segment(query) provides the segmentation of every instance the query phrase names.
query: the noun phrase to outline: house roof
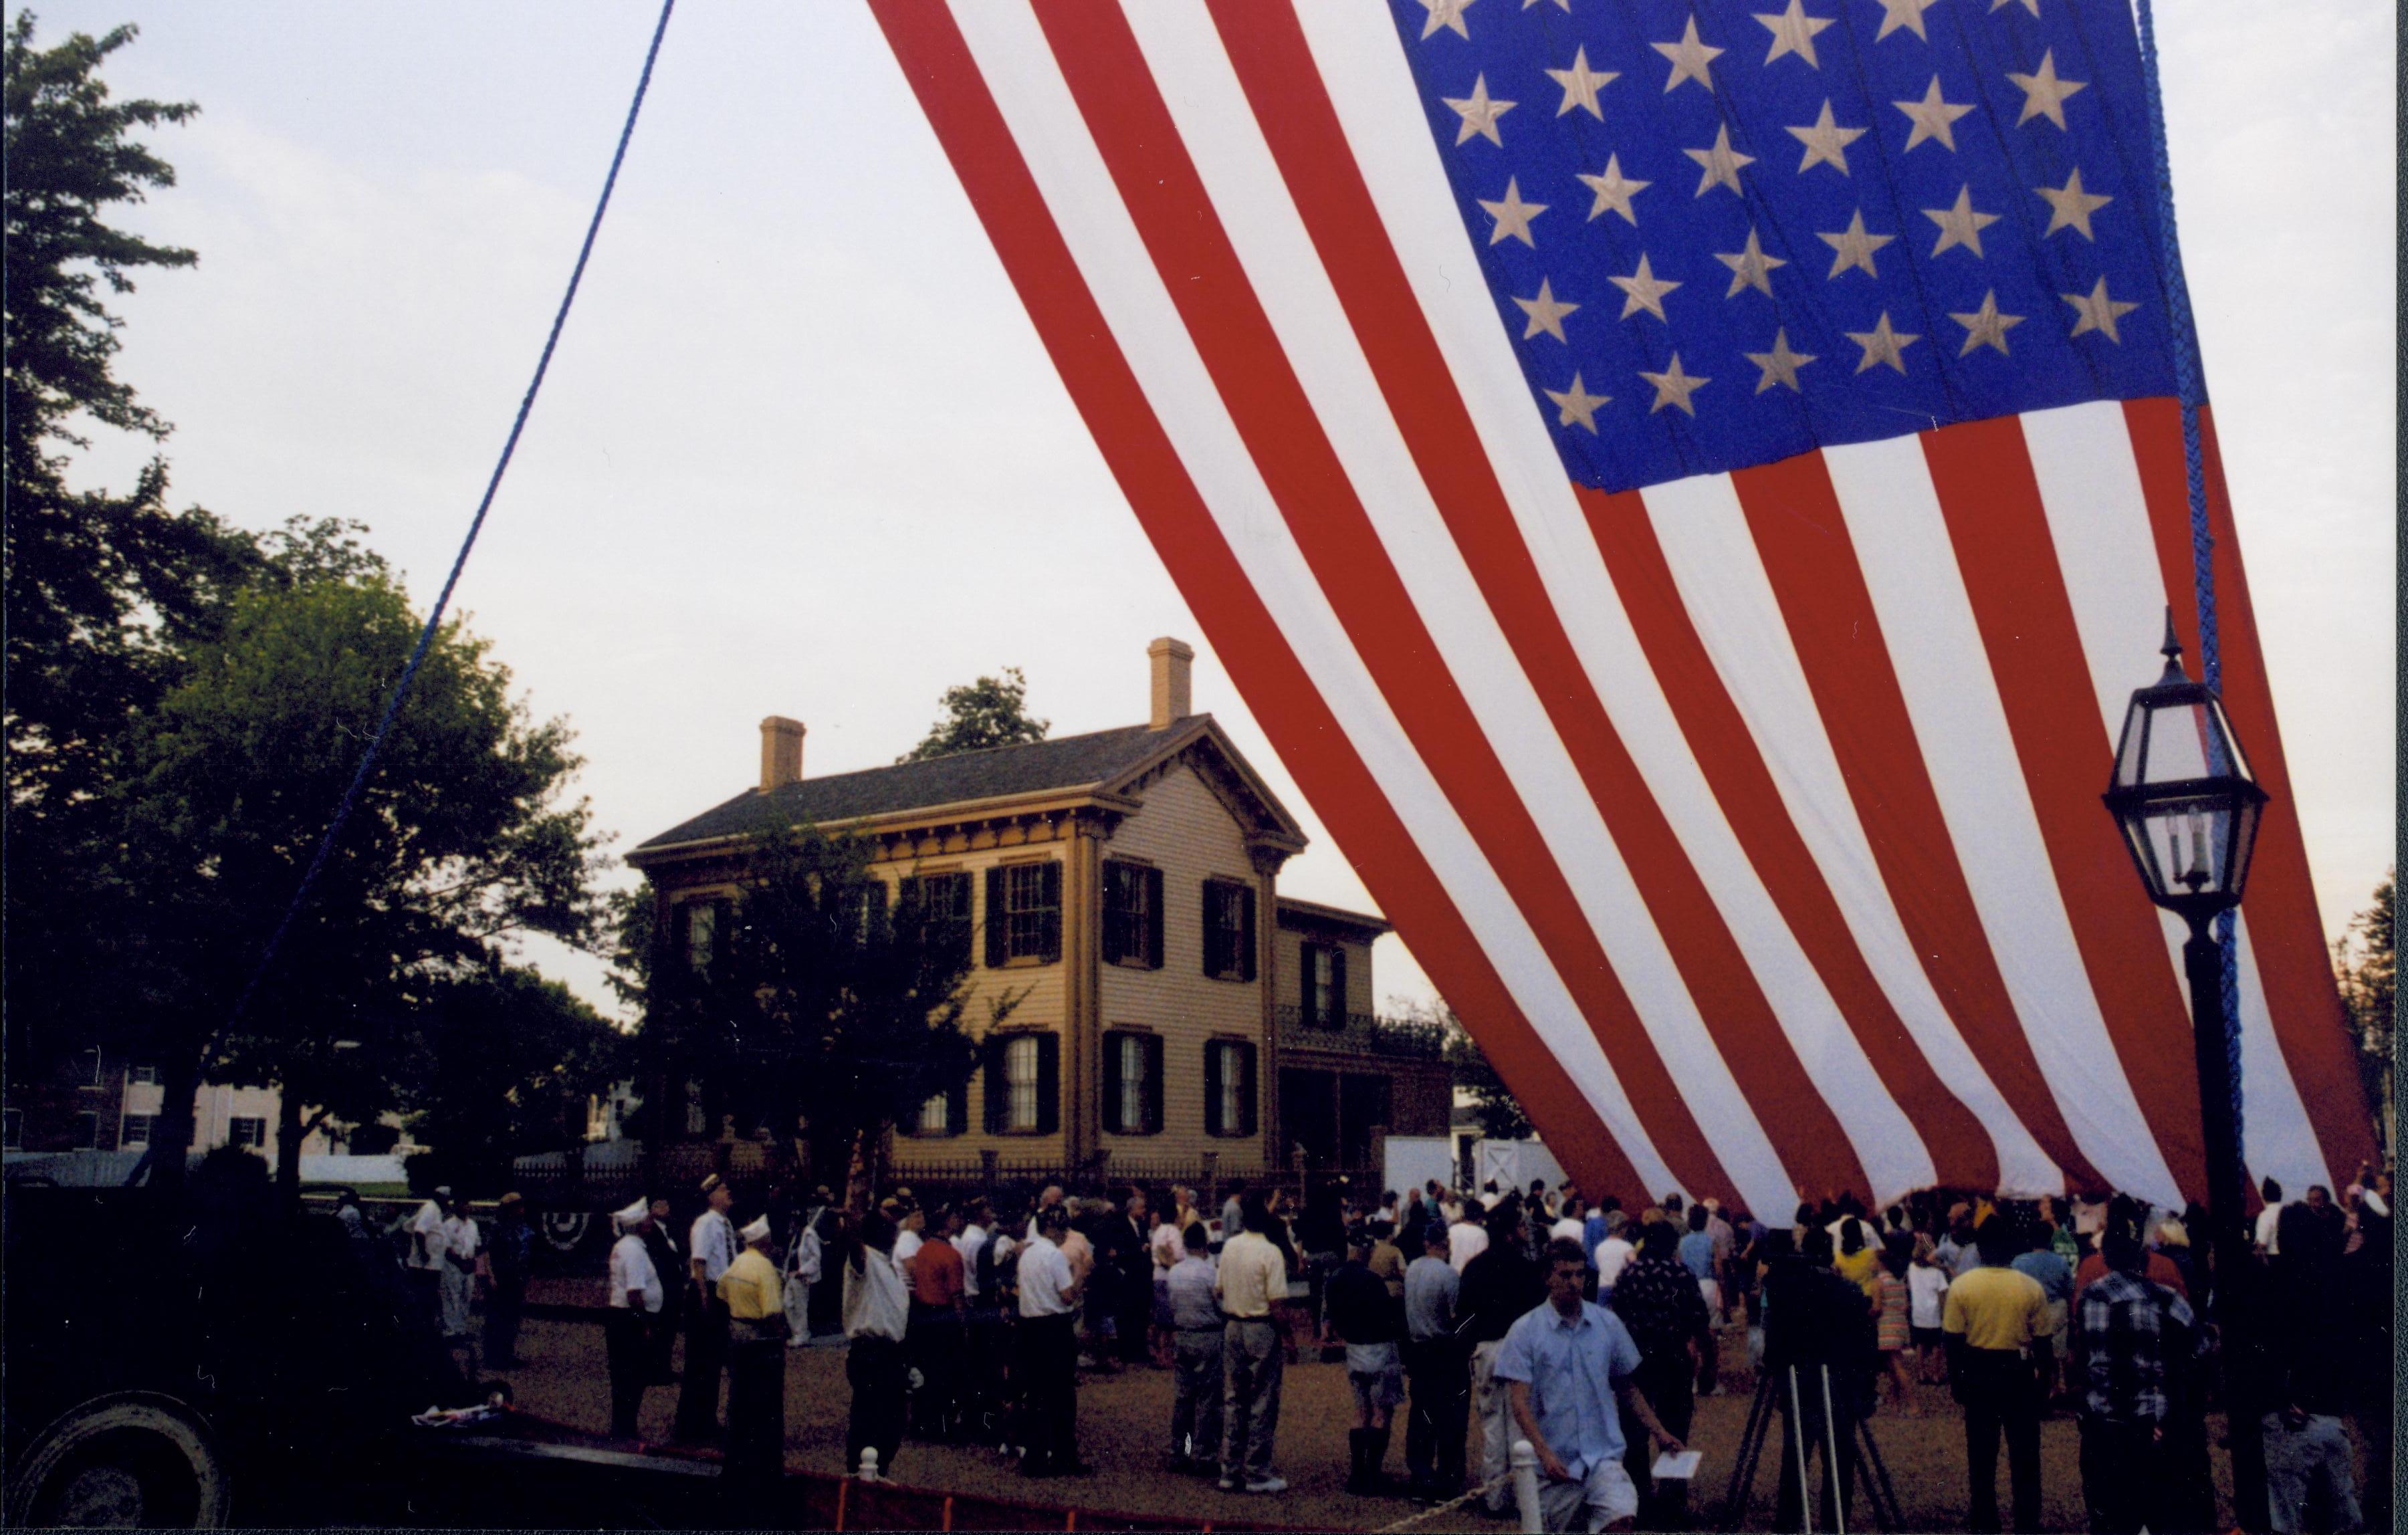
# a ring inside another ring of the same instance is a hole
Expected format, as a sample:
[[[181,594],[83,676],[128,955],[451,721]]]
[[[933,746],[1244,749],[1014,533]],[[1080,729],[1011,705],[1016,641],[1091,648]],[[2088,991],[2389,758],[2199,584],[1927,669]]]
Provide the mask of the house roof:
[[[1209,715],[1195,715],[1161,731],[1140,724],[797,781],[765,793],[755,786],[639,844],[635,854],[742,836],[783,826],[850,822],[1050,793],[1107,793],[1151,766],[1208,738],[1260,800],[1272,825],[1302,837],[1295,823],[1238,755]]]
[[[1394,929],[1384,918],[1282,895],[1278,899],[1278,916],[1282,925],[1289,927],[1336,927],[1354,930],[1374,939]]]

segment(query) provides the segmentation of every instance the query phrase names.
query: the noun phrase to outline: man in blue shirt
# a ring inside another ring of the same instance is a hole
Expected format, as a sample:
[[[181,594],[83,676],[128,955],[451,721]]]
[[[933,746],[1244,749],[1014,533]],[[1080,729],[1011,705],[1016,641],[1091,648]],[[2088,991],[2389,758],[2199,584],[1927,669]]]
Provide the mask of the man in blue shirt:
[[[2035,1221],[2028,1230],[2028,1250],[2015,1256],[2010,1267],[2038,1281],[2046,1298],[2053,1328],[2051,1336],[2061,1341],[2069,1338],[2070,1308],[2073,1294],[2074,1268],[2054,1250],[2055,1227],[2052,1222]],[[2055,1393],[2057,1383],[2052,1380],[2044,1384]]]
[[[1628,1332],[1612,1313],[1581,1298],[1585,1264],[1575,1241],[1551,1241],[1546,1254],[1547,1302],[1514,1321],[1496,1358],[1494,1379],[1509,1384],[1512,1415],[1538,1455],[1543,1523],[1549,1530],[1631,1528],[1638,1511],[1637,1491],[1623,1463],[1622,1412],[1627,1410],[1660,1449],[1678,1452],[1683,1447],[1630,1383],[1641,1357]]]

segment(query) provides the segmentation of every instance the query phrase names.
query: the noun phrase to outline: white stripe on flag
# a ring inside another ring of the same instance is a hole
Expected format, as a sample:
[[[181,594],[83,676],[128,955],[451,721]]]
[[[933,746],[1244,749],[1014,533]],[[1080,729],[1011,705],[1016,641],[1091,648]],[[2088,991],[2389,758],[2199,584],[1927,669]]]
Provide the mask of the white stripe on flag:
[[[2022,1194],[2062,1192],[2065,1178],[1988,1077],[1942,1005],[1901,923],[1869,843],[1730,479],[1720,474],[1648,489],[1641,496],[1684,603],[1727,689],[1749,727],[1797,827],[1838,901],[1869,966],[1934,1070],[1989,1132],[1999,1157],[2000,1188]]]
[[[1058,69],[1036,17],[1025,3],[953,0],[950,10],[1073,256],[1154,410],[1248,578],[1379,785],[1567,1078],[1593,1107],[1652,1191],[1676,1187],[1571,997],[1497,876],[1414,751],[1315,581],[1191,340]]]
[[[2027,1038],[2078,1146],[2116,1188],[2163,1203],[2180,1197],[2106,1029],[2064,906],[1919,439],[1904,438],[1825,450],[1825,458],[1955,850]]]
[[[1246,275],[1415,609],[1566,879],[1725,1168],[1749,1194],[1795,1186],[1713,1040],[1620,851],[1432,500],[1254,120],[1210,17],[1198,0],[1145,0],[1123,7]],[[1852,1093],[1843,1107],[1866,1113],[1884,1133],[1913,1133],[1865,1067],[1862,1075],[1879,1104]],[[1821,990],[1801,961],[1804,985]]]
[[[2111,761],[2131,692],[2157,680],[2167,597],[2126,413],[2120,402],[2101,401],[2027,414],[2022,419],[2025,438],[2100,710],[2105,744],[2101,763]],[[2272,1174],[2288,1188],[2329,1182],[2312,1123],[2272,1026],[2251,949],[2243,942],[2240,959],[2243,975],[2241,1018],[2245,1143],[2251,1169]],[[2171,965],[2180,983],[2187,925],[2172,914],[2160,914]],[[2194,677],[2199,675],[2199,657],[2186,657]]]

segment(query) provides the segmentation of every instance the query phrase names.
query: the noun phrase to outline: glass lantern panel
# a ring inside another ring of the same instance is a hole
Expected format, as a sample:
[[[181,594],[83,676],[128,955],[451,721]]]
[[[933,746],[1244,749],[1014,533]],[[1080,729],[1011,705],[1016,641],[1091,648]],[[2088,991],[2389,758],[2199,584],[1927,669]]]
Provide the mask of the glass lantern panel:
[[[2214,732],[2211,753],[2211,765],[2214,772],[2241,777],[2254,782],[2254,777],[2230,726],[2219,699],[2209,704],[2210,726]]]
[[[2209,777],[2214,724],[2206,708],[2196,702],[2183,702],[2150,710],[2149,730],[2143,745],[2144,759],[2137,781],[2145,784],[2164,784]]]
[[[2150,711],[2137,702],[2128,707],[2119,738],[2114,759],[2114,787],[2130,787],[2137,782],[2144,753],[2146,729]]]
[[[2252,796],[2244,796],[2237,807],[2237,812],[2226,818],[2230,823],[2228,865],[2224,888],[2237,900],[2242,897],[2253,857],[2262,802]]]

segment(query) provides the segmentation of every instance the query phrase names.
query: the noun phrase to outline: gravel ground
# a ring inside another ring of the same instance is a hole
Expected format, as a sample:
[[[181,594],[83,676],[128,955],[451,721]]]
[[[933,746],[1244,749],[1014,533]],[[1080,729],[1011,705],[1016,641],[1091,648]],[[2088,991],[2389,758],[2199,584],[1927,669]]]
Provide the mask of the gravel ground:
[[[1357,1499],[1342,1493],[1353,1406],[1341,1364],[1306,1363],[1286,1371],[1277,1463],[1291,1490],[1270,1498],[1220,1492],[1211,1481],[1169,1474],[1163,1467],[1171,1387],[1168,1371],[1141,1368],[1115,1376],[1082,1378],[1079,1441],[1095,1476],[1047,1482],[1023,1480],[994,1452],[906,1442],[895,1470],[899,1480],[915,1485],[1143,1514],[1256,1521],[1307,1528],[1378,1529],[1421,1512],[1402,1499]],[[1896,1486],[1907,1529],[1963,1529],[1967,1479],[1961,1417],[1942,1387],[1923,1387],[1917,1418],[1885,1411],[1874,1420],[1874,1435]],[[525,1366],[509,1373],[521,1406],[598,1434],[608,1428],[608,1389],[600,1326],[584,1320],[528,1320],[521,1341]],[[786,1409],[790,1469],[839,1472],[849,1398],[840,1348],[810,1348],[788,1353]],[[1726,1395],[1700,1400],[1690,1443],[1704,1454],[1698,1503],[1718,1506],[1750,1406],[1752,1384],[1742,1372],[1726,1372]],[[2043,1425],[2043,1529],[2083,1530],[2074,1423],[2061,1413]],[[1747,1527],[1770,1528],[1778,1441],[1773,1437],[1760,1467]],[[679,1387],[650,1389],[640,1418],[647,1440],[666,1439]],[[1414,1528],[1507,1529],[1512,1520],[1460,1513],[1422,1520]],[[1386,1470],[1402,1475],[1402,1425],[1394,1434]],[[1727,1333],[1723,1357],[1744,1360],[1743,1333]],[[2220,1499],[2229,1499],[2221,1454],[2215,1456]]]

